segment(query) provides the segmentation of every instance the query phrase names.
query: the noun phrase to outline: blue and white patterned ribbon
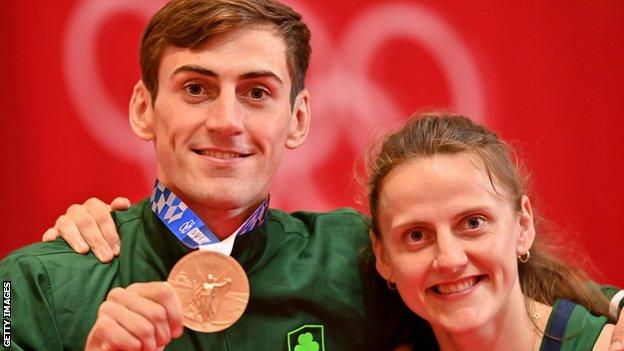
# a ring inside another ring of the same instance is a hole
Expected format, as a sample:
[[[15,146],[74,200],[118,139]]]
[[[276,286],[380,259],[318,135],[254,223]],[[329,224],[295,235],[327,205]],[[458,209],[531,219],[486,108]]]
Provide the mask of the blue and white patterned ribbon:
[[[162,184],[157,179],[155,183],[152,195],[150,199],[150,206],[152,210],[176,237],[189,248],[194,249],[200,248],[210,250],[210,246],[218,246],[221,241],[195,213],[177,196],[172,191]],[[264,221],[269,205],[269,196],[262,203],[240,227],[231,235],[224,242],[230,239],[229,249],[226,249],[228,256],[231,251],[234,238],[245,234],[259,227]]]

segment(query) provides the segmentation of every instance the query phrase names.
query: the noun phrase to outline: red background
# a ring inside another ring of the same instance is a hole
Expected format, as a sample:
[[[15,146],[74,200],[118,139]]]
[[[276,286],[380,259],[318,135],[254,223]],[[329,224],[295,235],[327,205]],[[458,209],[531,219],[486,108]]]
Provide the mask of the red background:
[[[563,229],[565,246],[576,240],[594,263],[588,267],[595,279],[624,286],[622,218],[624,211],[623,146],[624,130],[624,3],[620,1],[536,1],[521,5],[511,1],[460,2],[447,0],[425,1],[322,1],[300,0],[292,5],[301,10],[312,26],[315,53],[308,82],[312,95],[313,133],[308,147],[290,154],[276,182],[273,205],[288,209],[325,209],[338,206],[353,206],[358,191],[351,173],[352,162],[373,134],[396,124],[397,118],[418,109],[448,107],[475,116],[519,147],[533,175],[533,197],[539,199],[541,211]],[[0,107],[3,115],[2,142],[2,210],[6,227],[0,250],[0,258],[19,246],[35,241],[69,205],[95,195],[107,201],[120,194],[137,201],[151,192],[150,159],[143,156],[150,145],[127,141],[124,133],[108,133],[108,139],[97,138],[97,128],[89,127],[86,114],[106,127],[112,119],[122,123],[133,83],[139,78],[137,46],[147,16],[121,11],[102,17],[90,46],[74,39],[88,31],[73,24],[77,13],[98,1],[42,1],[27,7],[20,1],[0,1]],[[424,31],[419,20],[381,15],[392,8],[402,14],[418,13],[443,24],[463,50],[433,52],[430,46],[447,47],[448,41],[436,31],[426,35],[430,44],[401,33],[385,38],[363,58],[355,48],[397,23]],[[98,72],[94,75],[120,113],[105,116],[97,103],[99,95],[90,82],[95,78],[79,74],[87,62],[67,63],[66,47],[73,45],[89,53]],[[447,72],[463,69],[467,56],[478,85],[466,81],[453,85]],[[95,99],[89,114],[76,103],[75,93]],[[127,1],[150,11],[159,1]],[[369,60],[362,72],[354,73],[361,59]],[[361,115],[374,120],[363,121]]]

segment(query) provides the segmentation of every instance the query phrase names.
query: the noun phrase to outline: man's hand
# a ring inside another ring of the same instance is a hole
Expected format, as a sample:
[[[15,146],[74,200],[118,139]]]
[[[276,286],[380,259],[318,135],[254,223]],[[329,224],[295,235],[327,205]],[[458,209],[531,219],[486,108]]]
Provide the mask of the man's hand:
[[[106,300],[100,306],[97,319],[88,336],[85,348],[86,351],[97,350],[140,350],[144,351],[161,349],[183,333],[182,309],[178,298],[173,288],[166,282],[152,282],[148,283],[135,283],[125,288],[116,288],[110,291]]]
[[[611,337],[611,341],[609,351],[624,351],[624,308],[620,313],[617,324],[614,329]]]
[[[83,254],[88,252],[90,248],[98,259],[103,262],[109,262],[115,256],[119,254],[119,247],[120,243],[115,224],[110,214],[110,211],[117,210],[124,210],[130,207],[130,202],[127,198],[119,197],[113,200],[109,205],[96,198],[90,198],[81,205],[75,204],[69,207],[66,213],[58,218],[54,226],[46,231],[43,235],[42,240],[47,241],[55,240],[59,235],[76,251]]]

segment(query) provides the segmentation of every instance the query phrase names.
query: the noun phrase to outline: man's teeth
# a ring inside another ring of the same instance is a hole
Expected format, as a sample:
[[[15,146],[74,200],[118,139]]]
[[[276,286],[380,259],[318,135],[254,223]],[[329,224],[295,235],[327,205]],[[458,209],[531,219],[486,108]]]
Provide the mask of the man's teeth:
[[[460,282],[445,284],[440,284],[436,285],[436,289],[438,293],[443,294],[448,294],[460,292],[465,290],[473,286],[477,283],[477,277],[473,276]]]
[[[198,152],[202,155],[208,156],[221,159],[230,159],[238,157],[240,157],[239,153],[230,152],[226,152],[209,150],[201,150]]]

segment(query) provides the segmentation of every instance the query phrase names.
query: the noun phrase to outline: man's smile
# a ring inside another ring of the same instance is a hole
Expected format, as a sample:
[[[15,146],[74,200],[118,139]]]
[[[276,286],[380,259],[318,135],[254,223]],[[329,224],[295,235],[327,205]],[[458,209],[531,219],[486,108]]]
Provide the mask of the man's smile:
[[[223,160],[227,160],[231,159],[247,157],[253,154],[249,153],[245,153],[234,151],[227,150],[209,149],[192,149],[197,154]]]

